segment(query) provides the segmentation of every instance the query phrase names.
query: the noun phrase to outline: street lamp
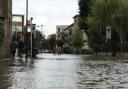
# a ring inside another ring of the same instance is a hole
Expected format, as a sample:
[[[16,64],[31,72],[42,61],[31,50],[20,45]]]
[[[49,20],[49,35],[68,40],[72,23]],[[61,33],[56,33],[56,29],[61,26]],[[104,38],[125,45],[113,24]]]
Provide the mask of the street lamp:
[[[44,32],[42,31],[43,25],[41,25],[41,26],[41,31]]]
[[[33,40],[32,33],[33,35],[32,26],[32,22],[33,18],[32,17],[30,18],[31,24],[31,59],[33,56],[33,50],[32,52],[33,46]]]
[[[41,25],[41,30],[43,26],[44,25]]]
[[[36,31],[36,35],[37,47],[37,51],[39,48],[39,43],[38,45],[39,41],[39,37],[37,32]],[[38,24],[37,28],[38,26],[37,30],[39,30],[39,26],[40,27]]]
[[[17,29],[16,25],[14,25],[15,27],[15,41],[17,41]]]
[[[25,41],[26,45],[26,52],[25,50],[26,54],[25,52],[26,56],[26,60],[27,58],[28,54],[27,41],[28,38],[27,35],[28,30],[27,32],[28,28],[28,0],[26,0],[26,33],[25,31],[26,37]]]

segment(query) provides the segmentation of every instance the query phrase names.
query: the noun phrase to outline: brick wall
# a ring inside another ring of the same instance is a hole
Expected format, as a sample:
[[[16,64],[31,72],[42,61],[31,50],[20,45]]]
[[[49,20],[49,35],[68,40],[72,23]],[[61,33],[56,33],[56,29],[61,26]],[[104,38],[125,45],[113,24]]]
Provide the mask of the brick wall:
[[[0,0],[0,9],[1,13],[0,11],[0,17],[5,18],[3,19],[4,23],[4,30],[5,36],[3,44],[0,49],[0,57],[7,57],[9,54],[9,48],[11,40],[11,35],[12,21],[12,0]]]

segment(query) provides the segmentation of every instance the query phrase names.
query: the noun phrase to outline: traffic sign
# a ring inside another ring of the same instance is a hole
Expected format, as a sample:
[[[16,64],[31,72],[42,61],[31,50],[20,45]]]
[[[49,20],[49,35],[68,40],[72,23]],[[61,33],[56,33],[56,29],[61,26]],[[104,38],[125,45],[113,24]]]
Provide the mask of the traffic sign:
[[[106,40],[112,39],[111,38],[111,26],[106,26]]]

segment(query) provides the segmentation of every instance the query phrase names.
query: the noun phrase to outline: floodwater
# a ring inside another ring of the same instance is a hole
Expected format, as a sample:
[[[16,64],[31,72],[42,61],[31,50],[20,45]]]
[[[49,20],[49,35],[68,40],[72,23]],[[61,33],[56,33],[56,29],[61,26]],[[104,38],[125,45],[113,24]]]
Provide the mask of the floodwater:
[[[32,60],[28,58],[28,61],[22,60],[18,60],[20,59],[15,60],[14,64],[12,65],[9,60],[0,61],[0,89],[128,89],[128,61],[126,60],[109,59],[99,58],[95,59],[95,58],[91,56],[87,56],[67,55],[63,55],[43,54],[39,54],[37,59]]]

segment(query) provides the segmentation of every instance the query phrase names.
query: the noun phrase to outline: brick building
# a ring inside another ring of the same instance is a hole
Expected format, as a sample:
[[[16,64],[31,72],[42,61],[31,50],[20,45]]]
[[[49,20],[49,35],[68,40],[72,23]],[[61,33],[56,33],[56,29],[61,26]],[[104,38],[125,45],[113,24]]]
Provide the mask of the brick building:
[[[0,0],[0,19],[3,23],[4,37],[2,43],[2,45],[0,47],[0,57],[7,57],[9,53],[9,46],[11,39],[11,34],[12,20],[12,0]]]

